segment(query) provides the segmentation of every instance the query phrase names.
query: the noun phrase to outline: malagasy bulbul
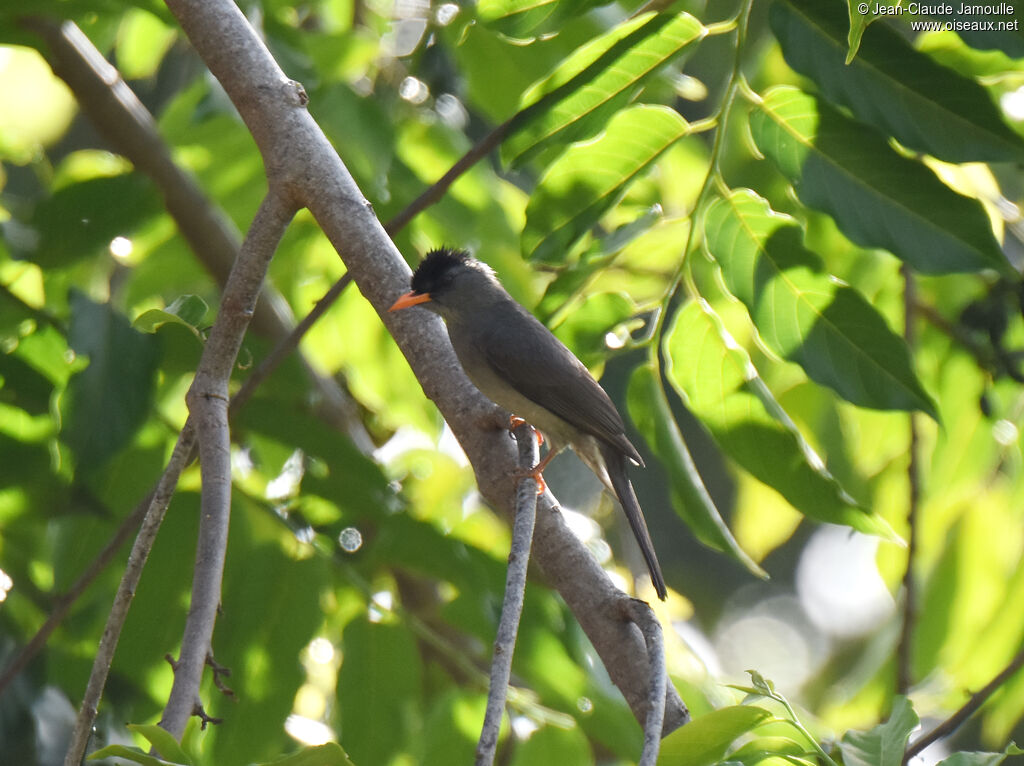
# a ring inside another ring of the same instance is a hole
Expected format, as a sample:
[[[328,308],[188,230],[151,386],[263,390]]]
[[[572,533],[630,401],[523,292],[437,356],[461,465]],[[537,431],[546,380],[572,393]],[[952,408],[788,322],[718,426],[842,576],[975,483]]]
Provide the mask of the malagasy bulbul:
[[[390,312],[419,305],[443,317],[454,350],[469,379],[490,400],[529,423],[546,437],[550,450],[531,473],[537,477],[555,455],[569,444],[620,502],[642,552],[659,598],[666,599],[666,586],[642,511],[626,472],[626,460],[643,467],[643,459],[625,435],[623,420],[608,396],[584,365],[541,323],[507,293],[489,267],[461,251],[440,248],[427,254],[412,276],[411,289],[391,306]]]

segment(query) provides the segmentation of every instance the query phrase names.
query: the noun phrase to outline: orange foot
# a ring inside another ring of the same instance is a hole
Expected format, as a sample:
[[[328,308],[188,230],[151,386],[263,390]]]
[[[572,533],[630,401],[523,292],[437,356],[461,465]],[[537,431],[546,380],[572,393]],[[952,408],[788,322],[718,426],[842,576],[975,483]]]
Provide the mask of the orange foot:
[[[514,429],[524,424],[528,424],[526,420],[513,414],[509,417],[510,429]],[[543,444],[545,440],[544,437],[539,430],[534,429],[534,433],[538,443],[538,447]]]
[[[517,469],[515,474],[519,479],[532,478],[537,482],[537,495],[543,494],[547,488],[546,482],[541,474],[551,460],[558,452],[550,451],[545,457],[539,461],[537,465],[532,468],[527,470]]]

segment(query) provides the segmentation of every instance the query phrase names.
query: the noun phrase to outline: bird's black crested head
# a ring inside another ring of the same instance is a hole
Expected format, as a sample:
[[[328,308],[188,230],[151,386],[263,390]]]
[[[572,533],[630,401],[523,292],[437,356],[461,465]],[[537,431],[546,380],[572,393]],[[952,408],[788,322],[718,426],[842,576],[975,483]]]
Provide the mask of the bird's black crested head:
[[[439,248],[428,253],[418,266],[412,277],[411,288],[414,293],[435,295],[443,292],[452,285],[459,274],[471,270],[478,271],[492,277],[493,273],[489,267],[473,258],[468,252],[449,248]]]

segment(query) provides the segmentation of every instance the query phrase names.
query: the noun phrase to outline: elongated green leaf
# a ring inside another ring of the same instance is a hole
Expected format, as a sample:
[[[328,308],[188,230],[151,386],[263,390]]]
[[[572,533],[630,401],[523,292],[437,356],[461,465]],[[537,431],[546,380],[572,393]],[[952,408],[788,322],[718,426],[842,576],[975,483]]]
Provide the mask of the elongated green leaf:
[[[91,468],[98,466],[127,444],[148,413],[155,383],[155,373],[159,358],[159,348],[154,337],[133,330],[126,319],[107,304],[96,304],[79,291],[72,291],[70,301],[72,309],[69,342],[75,352],[89,356],[89,366],[70,379],[63,403],[65,413],[61,437],[75,454],[80,467]]]
[[[770,712],[762,708],[750,705],[737,705],[714,710],[693,720],[675,731],[663,740],[657,762],[661,766],[709,766],[718,762],[724,757],[732,743],[740,736],[753,730],[759,725],[773,718]]]
[[[935,405],[916,377],[905,341],[893,333],[879,313],[853,288],[837,281],[826,272],[820,258],[802,245],[802,230],[796,222],[771,210],[766,200],[749,190],[739,190],[715,202],[707,212],[705,225],[708,247],[720,266],[727,287],[746,306],[762,338],[775,353],[801,365],[813,381],[829,387],[856,405],[880,409],[921,410],[937,418]]]
[[[854,59],[858,51],[863,34],[869,24],[876,20],[875,14],[869,7],[867,12],[860,12],[864,5],[860,0],[847,0],[848,11],[850,23],[849,31],[847,40],[848,44],[848,50],[845,61],[847,65]],[[901,0],[896,0],[897,4]]]
[[[597,5],[603,4],[604,0],[482,0],[477,5],[477,19],[509,36],[521,37],[549,30],[555,32],[568,20],[581,14]]]
[[[572,244],[585,234],[619,198],[629,184],[641,174],[678,139],[686,135],[689,125],[674,110],[660,106],[638,105],[619,112],[610,122],[605,133],[596,140],[572,146],[548,168],[527,206],[527,219],[522,239],[523,253],[531,259],[549,263],[562,262]]]
[[[910,734],[919,722],[919,718],[906,697],[898,696],[894,699],[892,712],[888,720],[867,732],[850,731],[844,736],[840,746],[846,766],[900,766]]]
[[[707,33],[704,27],[689,14],[660,14],[646,13],[620,25],[611,31],[576,50],[555,71],[528,90],[523,96],[521,109],[545,99],[551,100],[546,108],[530,113],[523,124],[516,125],[513,133],[502,145],[502,159],[508,163],[521,162],[552,143],[564,144],[594,135],[618,109],[626,104],[636,88],[663,66],[679,56]]]
[[[1010,270],[980,202],[955,193],[924,166],[893,151],[884,139],[845,117],[823,102],[790,86],[769,91],[760,108],[751,114],[751,132],[758,146],[794,184],[802,201],[831,215],[849,238],[863,246],[885,248],[923,273],[967,272],[990,268]]]
[[[858,119],[875,126],[906,146],[951,162],[990,161],[1020,161],[1024,156],[1024,143],[1003,121],[998,110],[980,84],[938,64],[924,54],[913,49],[898,33],[882,24],[874,24],[864,30],[857,56],[847,66],[848,36],[848,13],[841,3],[834,0],[787,0],[773,4],[769,20],[789,65],[816,82],[828,100],[849,108]]]
[[[650,365],[642,365],[636,369],[630,380],[627,398],[629,413],[634,423],[645,437],[669,475],[673,508],[702,542],[714,549],[730,554],[752,573],[761,578],[767,578],[767,573],[739,546],[707,491],[672,413],[657,371]]]
[[[96,760],[116,757],[146,766],[178,766],[171,762],[149,755],[136,748],[123,745],[116,744],[107,746],[89,755],[87,760]]]
[[[380,721],[405,721],[422,715],[422,666],[413,635],[403,626],[372,623],[364,619],[356,619],[346,626],[343,636],[343,660],[338,677],[337,698],[342,744],[357,764],[385,764],[405,744],[394,737],[380,737]]]
[[[942,760],[937,766],[1000,766],[1008,756],[1024,754],[1024,751],[1011,742],[1003,752],[995,753],[991,752],[963,751],[955,753],[949,757]]]
[[[668,363],[667,376],[687,405],[708,430],[724,452],[757,479],[779,492],[791,505],[806,516],[827,522],[846,525],[863,532],[897,539],[884,519],[862,508],[844,491],[772,396],[754,368],[746,352],[736,344],[708,305],[702,301],[693,301],[678,313],[666,338],[664,350]]]

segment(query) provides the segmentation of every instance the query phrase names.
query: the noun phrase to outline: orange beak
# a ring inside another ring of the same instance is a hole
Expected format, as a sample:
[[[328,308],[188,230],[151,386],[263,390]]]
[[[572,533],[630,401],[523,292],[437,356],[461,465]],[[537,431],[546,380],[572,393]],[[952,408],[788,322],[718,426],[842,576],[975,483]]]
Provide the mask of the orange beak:
[[[399,297],[389,309],[389,312],[393,312],[430,301],[431,297],[429,293],[422,293],[408,292]]]

